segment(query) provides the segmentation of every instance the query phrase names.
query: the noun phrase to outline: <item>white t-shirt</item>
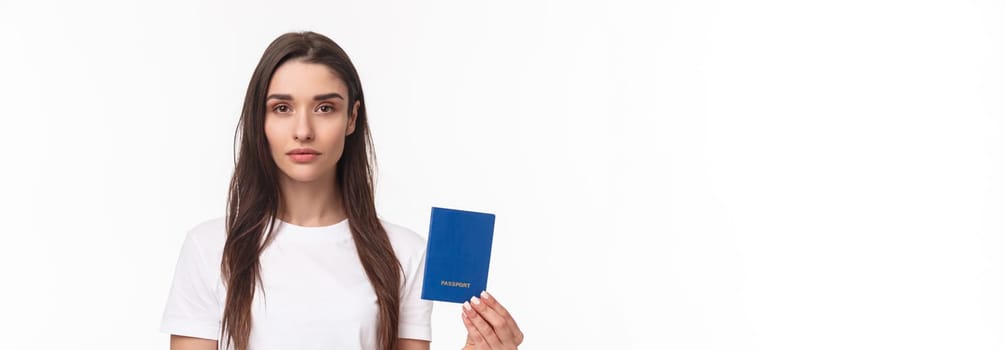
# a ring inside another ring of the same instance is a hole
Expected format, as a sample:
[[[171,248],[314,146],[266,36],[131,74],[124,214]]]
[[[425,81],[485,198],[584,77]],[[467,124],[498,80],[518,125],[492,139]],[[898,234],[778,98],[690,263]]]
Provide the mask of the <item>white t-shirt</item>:
[[[307,227],[294,225],[278,220],[274,241],[264,250],[260,258],[263,289],[256,290],[252,306],[252,328],[249,341],[251,350],[324,349],[376,349],[377,316],[379,310],[375,293],[359,259],[347,219],[336,224],[322,227]],[[220,272],[220,264],[226,236],[225,219],[221,217],[201,223],[189,231],[182,247],[161,325],[161,332],[179,335],[218,340],[226,295]],[[431,320],[432,302],[420,299],[424,266],[425,240],[413,231],[381,220],[404,271],[400,299],[399,338],[431,340]]]

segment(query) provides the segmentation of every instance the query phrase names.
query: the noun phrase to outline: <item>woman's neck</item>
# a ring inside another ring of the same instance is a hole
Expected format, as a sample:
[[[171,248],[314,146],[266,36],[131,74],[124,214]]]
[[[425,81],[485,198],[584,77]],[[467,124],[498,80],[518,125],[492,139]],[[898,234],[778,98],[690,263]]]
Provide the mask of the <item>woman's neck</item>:
[[[334,225],[344,220],[346,216],[339,189],[335,182],[333,177],[324,177],[312,182],[299,182],[282,175],[279,185],[281,193],[281,202],[278,213],[279,218],[288,223],[300,226],[316,227]]]

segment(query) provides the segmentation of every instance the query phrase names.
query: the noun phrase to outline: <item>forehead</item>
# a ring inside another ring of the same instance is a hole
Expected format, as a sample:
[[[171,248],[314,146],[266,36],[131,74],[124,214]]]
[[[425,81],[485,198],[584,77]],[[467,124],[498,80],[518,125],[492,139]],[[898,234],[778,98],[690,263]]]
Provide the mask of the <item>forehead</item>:
[[[298,60],[293,60],[284,63],[277,68],[272,77],[269,84],[268,93],[274,93],[291,94],[294,98],[301,97],[312,97],[318,94],[336,92],[346,96],[347,92],[347,87],[343,80],[339,77],[327,66],[317,63],[309,63]]]

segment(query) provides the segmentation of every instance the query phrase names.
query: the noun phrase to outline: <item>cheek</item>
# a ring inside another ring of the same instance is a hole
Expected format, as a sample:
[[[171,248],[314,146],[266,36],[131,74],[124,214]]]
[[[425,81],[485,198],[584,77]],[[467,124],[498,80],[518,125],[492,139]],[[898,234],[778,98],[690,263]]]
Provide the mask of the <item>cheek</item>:
[[[346,138],[344,129],[334,128],[329,131],[329,141],[327,147],[333,150],[339,150],[343,149]]]
[[[279,136],[281,134],[280,129],[280,125],[271,118],[266,118],[264,125],[264,131],[266,140],[271,150],[274,145],[278,144]]]

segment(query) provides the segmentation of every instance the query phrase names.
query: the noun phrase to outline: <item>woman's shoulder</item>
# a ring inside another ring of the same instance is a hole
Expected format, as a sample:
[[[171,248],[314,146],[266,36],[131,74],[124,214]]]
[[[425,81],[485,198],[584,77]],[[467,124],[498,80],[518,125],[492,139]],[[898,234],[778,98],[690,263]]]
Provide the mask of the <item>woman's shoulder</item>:
[[[191,227],[187,233],[186,240],[194,242],[197,245],[203,247],[222,247],[226,240],[226,218],[221,216],[202,221]]]
[[[393,223],[383,219],[379,219],[381,223],[388,235],[390,241],[393,247],[398,254],[406,253],[411,254],[419,254],[423,253],[426,246],[426,242],[425,238],[409,228]]]
[[[187,233],[186,240],[199,247],[210,252],[222,250],[226,240],[226,218],[222,216],[205,220],[191,227]],[[414,231],[408,228],[380,218],[380,222],[385,229],[393,248],[398,255],[405,255],[422,254],[426,247],[426,239]]]

